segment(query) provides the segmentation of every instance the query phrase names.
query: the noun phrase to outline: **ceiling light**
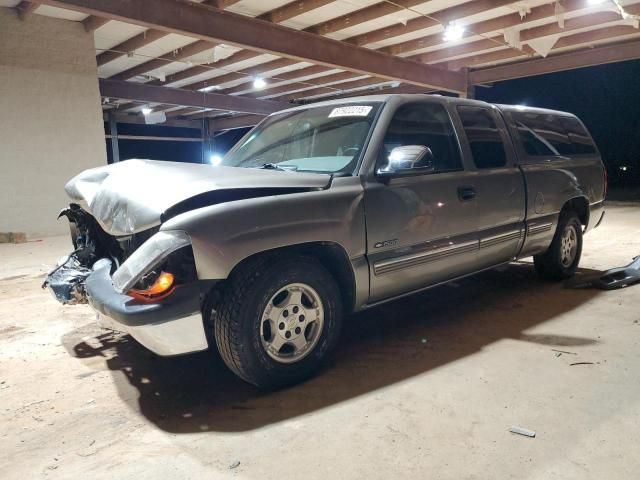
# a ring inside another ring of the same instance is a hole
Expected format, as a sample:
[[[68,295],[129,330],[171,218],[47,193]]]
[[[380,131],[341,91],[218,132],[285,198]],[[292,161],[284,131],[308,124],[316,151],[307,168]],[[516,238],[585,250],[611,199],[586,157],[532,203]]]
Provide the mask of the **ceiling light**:
[[[141,111],[143,115],[147,116],[153,112],[153,109],[148,107],[143,107]]]
[[[460,40],[464,36],[465,30],[464,26],[455,23],[451,23],[445,28],[443,40],[447,42],[452,41],[456,41]]]
[[[200,89],[199,90],[200,92],[204,92],[206,93],[215,90],[219,89],[219,87],[215,85],[210,85],[212,86],[207,86]]]
[[[260,77],[256,77],[253,82],[253,88],[256,89],[261,89],[265,88],[267,84],[265,80],[264,79]]]

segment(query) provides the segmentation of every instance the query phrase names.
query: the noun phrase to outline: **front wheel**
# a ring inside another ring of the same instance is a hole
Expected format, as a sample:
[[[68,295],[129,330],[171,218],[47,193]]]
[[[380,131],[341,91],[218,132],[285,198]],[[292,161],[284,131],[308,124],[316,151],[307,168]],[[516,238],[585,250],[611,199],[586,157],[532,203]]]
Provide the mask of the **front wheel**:
[[[231,276],[214,315],[214,330],[217,347],[226,365],[240,377],[246,381],[262,388],[274,388],[298,382],[309,376],[318,369],[334,348],[338,339],[342,321],[342,304],[339,290],[334,279],[315,259],[296,255],[277,254],[249,263]]]
[[[550,280],[560,280],[568,278],[574,275],[576,271],[581,257],[583,237],[582,234],[582,226],[576,213],[572,211],[565,211],[560,214],[557,228],[551,244],[549,248],[545,253],[534,256],[534,263],[537,273],[543,278]]]

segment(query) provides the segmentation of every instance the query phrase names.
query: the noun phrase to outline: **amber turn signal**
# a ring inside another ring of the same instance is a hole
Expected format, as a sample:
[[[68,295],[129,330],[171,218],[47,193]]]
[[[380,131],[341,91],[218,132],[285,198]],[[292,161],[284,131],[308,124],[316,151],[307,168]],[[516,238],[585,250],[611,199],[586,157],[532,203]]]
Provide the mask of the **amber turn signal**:
[[[144,290],[133,289],[128,292],[129,295],[135,298],[148,301],[151,300],[159,300],[169,295],[173,292],[174,276],[170,273],[162,271],[151,287]]]

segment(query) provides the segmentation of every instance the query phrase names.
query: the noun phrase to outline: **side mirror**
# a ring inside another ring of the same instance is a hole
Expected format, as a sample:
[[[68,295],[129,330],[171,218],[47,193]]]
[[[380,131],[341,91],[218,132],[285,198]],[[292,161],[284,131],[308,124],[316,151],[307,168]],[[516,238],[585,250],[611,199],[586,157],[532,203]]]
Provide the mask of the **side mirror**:
[[[386,178],[426,174],[431,173],[435,171],[435,165],[433,153],[429,147],[421,145],[407,145],[405,146],[395,147],[390,153],[388,157],[388,163],[377,170],[376,174],[381,177]]]

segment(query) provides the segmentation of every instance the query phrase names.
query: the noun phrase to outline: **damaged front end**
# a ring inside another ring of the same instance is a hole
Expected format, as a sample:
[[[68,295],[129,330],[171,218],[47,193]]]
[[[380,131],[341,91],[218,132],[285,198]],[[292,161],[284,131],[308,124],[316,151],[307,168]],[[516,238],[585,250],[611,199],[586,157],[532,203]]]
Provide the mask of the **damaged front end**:
[[[104,270],[104,265],[109,264],[108,273],[112,286],[118,293],[123,294],[140,303],[158,302],[169,296],[177,286],[188,284],[197,280],[194,258],[189,237],[183,232],[160,232],[157,226],[131,235],[113,236],[105,232],[93,216],[76,204],[72,204],[67,208],[62,210],[58,218],[68,217],[74,250],[59,261],[57,266],[48,274],[42,286],[51,290],[57,300],[64,305],[91,303],[90,293],[87,289],[87,278],[98,269]]]
[[[105,233],[93,217],[76,204],[72,204],[67,208],[63,209],[58,216],[58,219],[64,216],[68,219],[74,251],[59,260],[58,264],[47,276],[41,288],[49,288],[57,300],[64,305],[71,305],[88,303],[85,285],[86,278],[91,274],[93,265],[101,258],[109,258],[117,265],[123,257],[124,252],[115,238]]]

